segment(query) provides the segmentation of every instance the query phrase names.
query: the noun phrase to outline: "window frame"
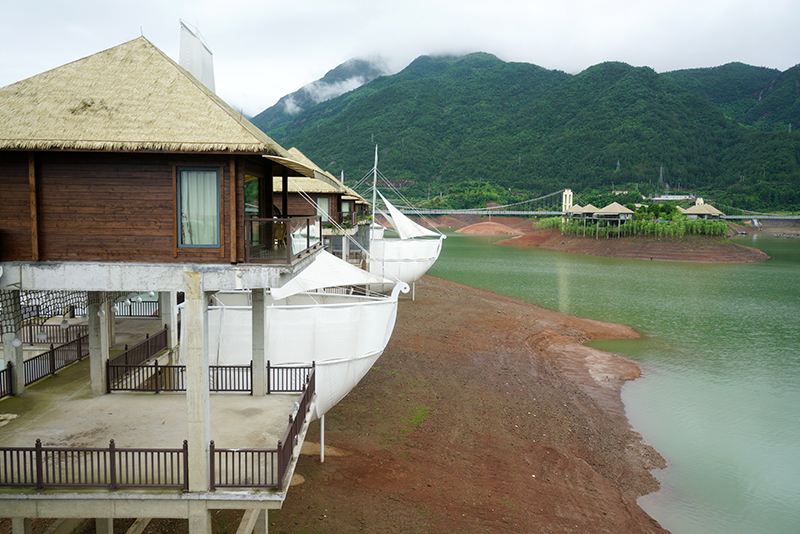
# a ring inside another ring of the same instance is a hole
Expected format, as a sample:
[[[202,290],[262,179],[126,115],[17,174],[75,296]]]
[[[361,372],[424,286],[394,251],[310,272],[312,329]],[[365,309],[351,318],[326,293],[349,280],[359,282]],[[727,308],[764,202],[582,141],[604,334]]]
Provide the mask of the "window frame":
[[[221,197],[223,193],[222,188],[222,181],[224,172],[222,168],[218,166],[202,165],[198,166],[192,165],[175,165],[175,215],[177,223],[176,244],[176,249],[206,249],[217,250],[223,247],[223,241],[224,223],[222,218]],[[214,244],[186,244],[182,243],[181,191],[181,173],[184,171],[213,171],[216,176],[216,186],[217,190],[216,199],[216,211],[218,223],[217,236],[217,242]]]

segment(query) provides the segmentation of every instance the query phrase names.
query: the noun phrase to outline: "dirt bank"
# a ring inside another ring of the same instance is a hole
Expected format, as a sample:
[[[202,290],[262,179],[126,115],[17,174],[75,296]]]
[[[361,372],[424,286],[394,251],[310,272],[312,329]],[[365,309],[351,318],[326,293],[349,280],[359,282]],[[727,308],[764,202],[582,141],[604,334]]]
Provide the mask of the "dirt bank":
[[[282,511],[271,514],[271,532],[661,532],[660,526],[637,506],[635,498],[658,487],[648,470],[663,465],[663,460],[630,429],[618,392],[624,381],[639,376],[639,368],[629,360],[582,345],[591,338],[632,338],[638,335],[628,327],[575,318],[428,276],[417,287],[417,302],[402,301],[395,332],[387,351],[359,386],[326,417],[326,443],[339,450],[322,465],[315,456],[303,456],[297,469],[306,482],[291,489]],[[316,424],[307,440],[318,441]]]
[[[724,239],[693,236],[677,239],[663,239],[644,237],[628,237],[617,239],[595,239],[587,237],[562,236],[558,230],[536,230],[514,238],[498,241],[496,244],[524,248],[535,247],[565,252],[602,256],[637,259],[654,260],[683,261],[705,263],[750,263],[767,260],[769,256],[761,250],[741,245]]]
[[[472,224],[464,227],[457,230],[457,233],[471,235],[494,236],[514,236],[521,235],[522,232],[501,223],[488,221]]]

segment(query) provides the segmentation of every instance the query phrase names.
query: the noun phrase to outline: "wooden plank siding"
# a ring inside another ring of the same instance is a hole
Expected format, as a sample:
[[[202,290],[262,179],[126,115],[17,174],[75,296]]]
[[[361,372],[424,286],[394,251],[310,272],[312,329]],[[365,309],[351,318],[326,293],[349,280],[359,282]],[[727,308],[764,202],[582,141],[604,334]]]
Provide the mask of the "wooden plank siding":
[[[252,160],[251,165],[260,166],[260,157],[233,157],[229,155],[62,153],[36,153],[36,172],[39,255],[42,261],[117,261],[222,263],[242,261],[244,257],[244,208],[243,181],[238,162]],[[220,169],[220,245],[215,248],[181,248],[177,246],[177,200],[175,196],[174,171],[176,167],[214,167]],[[25,154],[0,153],[0,186],[7,201],[0,202],[0,235],[3,241],[0,257],[5,260],[30,260],[32,251],[29,197],[28,159]]]
[[[298,193],[289,193],[288,204],[289,217],[299,216],[316,216],[316,208],[309,203],[305,198]],[[341,194],[327,194],[309,193],[308,196],[316,202],[317,198],[324,197],[329,198],[329,215],[334,219],[338,217],[340,212],[340,204]],[[274,193],[273,200],[275,206],[280,208],[281,202],[281,193]]]
[[[29,180],[28,171],[28,155],[23,153],[0,153],[0,260],[15,260],[28,261],[32,260],[32,253]]]

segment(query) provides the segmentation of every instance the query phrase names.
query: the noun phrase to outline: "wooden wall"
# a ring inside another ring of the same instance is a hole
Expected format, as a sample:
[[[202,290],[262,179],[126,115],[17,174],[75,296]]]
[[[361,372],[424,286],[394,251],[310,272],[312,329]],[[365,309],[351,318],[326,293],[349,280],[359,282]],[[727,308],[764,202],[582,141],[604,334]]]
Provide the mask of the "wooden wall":
[[[242,261],[244,257],[243,178],[239,168],[246,164],[258,166],[262,158],[248,157],[152,154],[53,153],[36,153],[36,173],[39,255],[41,260],[96,261],[189,262],[221,263]],[[174,173],[177,166],[219,166],[221,173],[221,246],[217,248],[178,248],[177,243],[175,183]],[[4,154],[0,162],[0,181],[4,198],[8,192],[11,208],[0,206],[0,235],[10,234],[12,245],[2,259],[29,260],[30,237],[25,238],[31,222],[25,223],[22,211],[27,216],[28,177],[27,172],[27,155]]]
[[[289,217],[306,216],[316,216],[316,208],[298,193],[290,193],[288,200]],[[329,197],[330,216],[335,219],[339,217],[339,208],[338,201],[341,195],[331,194],[321,194],[309,193],[308,195],[315,200],[320,197]],[[281,193],[275,193],[273,197],[273,204],[279,209],[281,209]]]
[[[14,259],[27,261],[32,259],[30,206],[29,201],[28,174],[28,158],[26,154],[18,153],[0,153],[0,260],[9,260]]]

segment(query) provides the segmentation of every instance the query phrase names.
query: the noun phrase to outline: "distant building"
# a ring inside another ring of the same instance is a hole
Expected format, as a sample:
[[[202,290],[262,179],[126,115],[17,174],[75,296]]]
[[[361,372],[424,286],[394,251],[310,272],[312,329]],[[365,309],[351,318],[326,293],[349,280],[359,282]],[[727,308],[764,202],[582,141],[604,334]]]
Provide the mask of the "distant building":
[[[696,196],[691,194],[685,195],[674,195],[666,194],[661,196],[651,197],[649,200],[653,202],[670,202],[693,201],[696,199]]]

